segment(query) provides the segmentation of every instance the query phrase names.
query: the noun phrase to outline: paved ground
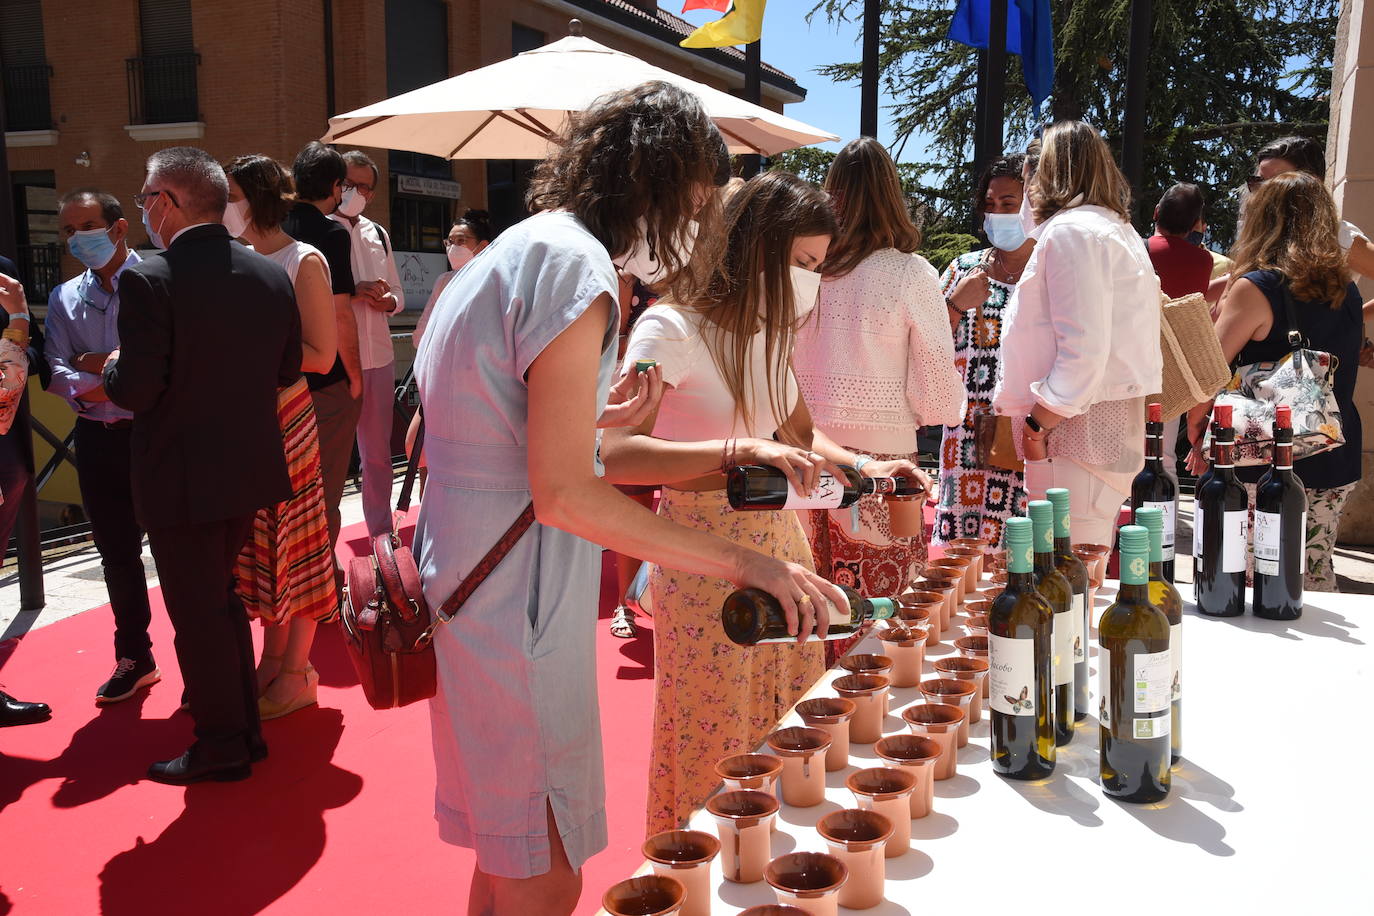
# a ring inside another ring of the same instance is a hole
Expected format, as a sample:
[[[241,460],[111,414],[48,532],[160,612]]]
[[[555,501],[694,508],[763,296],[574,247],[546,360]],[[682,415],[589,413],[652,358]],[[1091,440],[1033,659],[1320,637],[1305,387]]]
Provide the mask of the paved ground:
[[[50,552],[45,567],[44,581],[47,605],[41,612],[21,614],[15,562],[11,560],[0,568],[0,641],[108,603],[98,556],[90,542]],[[1374,594],[1374,548],[1339,546],[1336,555],[1336,568],[1341,591],[1351,593]],[[361,498],[357,492],[348,492],[342,504],[343,526],[362,521]],[[1176,567],[1176,579],[1190,583],[1192,576],[1192,558],[1180,555]],[[1180,518],[1190,527],[1192,516],[1192,499],[1185,496],[1180,507]],[[145,544],[144,559],[150,586],[157,584],[156,570]],[[1191,527],[1181,544],[1191,543]]]

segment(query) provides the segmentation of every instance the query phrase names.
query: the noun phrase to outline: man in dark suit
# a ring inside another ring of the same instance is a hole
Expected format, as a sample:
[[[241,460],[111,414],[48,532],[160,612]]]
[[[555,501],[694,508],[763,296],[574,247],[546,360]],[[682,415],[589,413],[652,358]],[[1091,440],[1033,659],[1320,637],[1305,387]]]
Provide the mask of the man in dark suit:
[[[234,560],[250,534],[255,510],[289,498],[291,490],[277,415],[277,389],[300,378],[301,328],[291,283],[282,268],[233,241],[220,222],[227,202],[227,182],[221,167],[203,150],[177,146],[151,155],[142,192],[136,198],[152,243],[167,250],[125,271],[121,280],[120,346],[104,367],[105,390],[116,404],[133,411],[132,456],[134,505],[157,564],[197,741],[180,757],[151,764],[148,777],[168,784],[245,779],[267,750],[261,737],[250,627],[242,603],[234,592]]]

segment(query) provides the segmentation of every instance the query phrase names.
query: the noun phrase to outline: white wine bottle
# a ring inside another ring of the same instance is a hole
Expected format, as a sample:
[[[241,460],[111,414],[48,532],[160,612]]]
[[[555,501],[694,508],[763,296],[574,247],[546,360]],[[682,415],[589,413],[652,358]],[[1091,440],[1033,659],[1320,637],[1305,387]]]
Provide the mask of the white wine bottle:
[[[1089,579],[1086,566],[1072,550],[1070,515],[1070,491],[1065,488],[1048,488],[1045,494],[1054,507],[1054,560],[1059,571],[1069,581],[1077,607],[1073,618],[1074,716],[1075,722],[1082,721],[1088,716],[1091,706],[1091,688],[1088,659],[1089,655],[1088,641],[1091,623]]]
[[[1056,746],[1068,745],[1074,734],[1074,684],[1073,643],[1075,607],[1072,586],[1057,568],[1054,556],[1053,507],[1049,500],[1032,500],[1027,507],[1033,526],[1034,552],[1034,574],[1037,589],[1053,610],[1053,639],[1052,672],[1055,736]]]
[[[1164,530],[1169,517],[1157,507],[1143,507],[1135,510],[1135,523],[1148,530],[1150,541],[1150,558],[1148,590],[1150,602],[1164,613],[1170,625],[1170,667],[1171,721],[1170,728],[1171,762],[1177,764],[1181,756],[1182,677],[1183,643],[1182,632],[1183,602],[1180,594],[1163,573],[1163,544]]]
[[[989,611],[989,686],[991,713],[991,760],[994,772],[1005,777],[1030,780],[1047,777],[1055,770],[1056,750],[1052,690],[1053,610],[1036,588],[1033,570],[1032,521],[1026,517],[1010,518],[1004,527],[1008,576],[1006,588],[994,601]]]
[[[1101,784],[1106,795],[1124,802],[1153,803],[1167,797],[1171,786],[1169,733],[1171,725],[1169,623],[1163,612],[1149,602],[1149,535],[1143,527],[1128,524],[1119,530],[1121,587],[1116,602],[1106,609],[1099,623],[1099,763]]]
[[[796,635],[789,635],[784,610],[775,597],[764,590],[749,588],[735,591],[728,596],[722,608],[722,623],[726,634],[734,643],[745,646],[796,642]],[[839,586],[849,599],[847,608],[831,609],[831,622],[825,635],[810,634],[807,642],[845,638],[858,634],[863,627],[871,622],[896,616],[898,605],[897,599],[890,597],[865,598],[851,588]]]

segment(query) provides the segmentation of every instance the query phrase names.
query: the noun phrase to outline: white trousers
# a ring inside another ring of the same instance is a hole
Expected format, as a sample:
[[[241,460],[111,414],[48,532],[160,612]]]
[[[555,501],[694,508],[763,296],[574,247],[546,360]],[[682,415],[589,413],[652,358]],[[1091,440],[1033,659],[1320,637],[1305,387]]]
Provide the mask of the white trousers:
[[[1029,499],[1045,499],[1048,488],[1063,487],[1070,491],[1070,516],[1071,536],[1074,543],[1113,545],[1116,525],[1120,508],[1129,498],[1129,491],[1123,492],[1116,489],[1082,463],[1066,458],[1051,458],[1041,461],[1026,460],[1025,465],[1025,484]]]

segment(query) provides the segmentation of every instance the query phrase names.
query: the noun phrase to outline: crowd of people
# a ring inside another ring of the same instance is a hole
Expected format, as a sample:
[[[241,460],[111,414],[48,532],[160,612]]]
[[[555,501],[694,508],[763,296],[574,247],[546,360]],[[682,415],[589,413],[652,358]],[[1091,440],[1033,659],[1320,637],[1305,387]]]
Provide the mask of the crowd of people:
[[[1160,298],[1199,293],[1216,303],[1217,335],[1227,359],[1269,360],[1286,347],[1285,296],[1297,301],[1301,334],[1341,360],[1335,384],[1348,444],[1298,464],[1309,493],[1308,587],[1334,588],[1329,556],[1342,505],[1359,474],[1360,426],[1352,395],[1365,314],[1351,275],[1374,270],[1374,245],[1336,215],[1314,142],[1289,138],[1260,151],[1230,260],[1206,251],[1203,194],[1183,183],[1162,195],[1148,240],[1131,228],[1131,191],[1097,129],[1071,120],[1050,125],[1026,152],[999,158],[984,172],[974,205],[990,247],[955,258],[940,275],[926,260],[891,157],[874,139],[856,139],[839,152],[821,189],[783,171],[732,180],[724,140],[693,95],[661,82],[608,95],[576,119],[531,180],[528,218],[496,236],[485,213],[468,210],[445,239],[450,271],[440,278],[415,330],[426,477],[415,543],[426,600],[439,606],[527,506],[537,520],[434,641],[440,686],[431,707],[440,837],[476,851],[473,912],[570,912],[580,894],[580,866],[607,843],[593,641],[602,545],[626,557],[621,584],[642,560],[654,609],[655,700],[646,832],[676,828],[716,787],[715,760],[754,749],[825,668],[825,655],[808,634],[825,631],[844,584],[866,594],[900,594],[926,567],[926,537],[898,535],[883,500],[862,500],[857,511],[731,511],[724,475],[737,464],[774,466],[803,495],[827,472],[911,478],[935,498],[934,542],[1000,537],[1004,521],[1053,486],[1070,489],[1072,529],[1081,540],[1107,544],[1144,454],[1145,400],[1161,389]],[[339,504],[354,439],[362,456],[365,523],[371,535],[389,531],[391,348],[387,318],[404,306],[387,233],[363,215],[379,175],[367,156],[310,143],[288,170],[266,155],[241,156],[223,165],[189,147],[153,154],[137,204],[159,255],[133,253],[120,201],[102,190],[76,189],[61,200],[60,231],[88,270],[54,290],[47,318],[50,387],[77,411],[77,469],[115,613],[115,670],[96,702],[117,702],[157,679],[139,550],[146,532],[157,564],[197,740],[183,755],[151,765],[150,778],[172,784],[245,778],[268,751],[259,724],[316,702],[310,643],[339,607]],[[761,588],[776,597],[799,644],[743,648],[724,638],[718,609],[737,587]],[[0,275],[0,301],[10,321],[0,345],[0,426],[11,420],[35,340],[12,268]],[[918,429],[943,426],[937,485],[916,464]],[[6,697],[8,725],[46,712]],[[1197,405],[1182,426],[1197,445],[1209,405]],[[249,618],[265,624],[262,656],[254,659]],[[634,637],[633,613],[617,609],[616,635]]]

